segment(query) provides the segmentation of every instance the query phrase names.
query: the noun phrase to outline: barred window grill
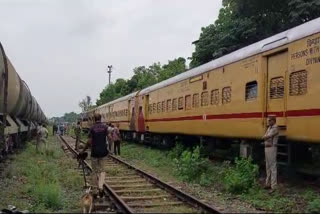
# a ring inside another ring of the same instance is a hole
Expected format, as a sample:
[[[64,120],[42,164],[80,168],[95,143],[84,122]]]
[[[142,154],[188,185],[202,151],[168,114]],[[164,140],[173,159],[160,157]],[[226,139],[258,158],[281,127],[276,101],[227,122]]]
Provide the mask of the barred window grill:
[[[201,95],[201,106],[208,106],[209,102],[208,92],[206,91],[207,92],[203,92]]]
[[[157,107],[157,112],[160,113],[161,111],[161,104],[162,103],[158,102]]]
[[[177,98],[175,98],[174,100],[173,98],[172,105],[172,110],[175,111],[177,110]]]
[[[157,112],[157,108],[156,103],[153,103],[153,113],[156,113]]]
[[[165,101],[162,101],[162,112],[165,112],[166,110],[165,105]]]
[[[197,93],[198,94],[193,94],[193,98],[192,105],[193,108],[198,108],[199,106],[199,94]]]
[[[307,79],[308,75],[307,71],[303,70],[305,71],[300,71],[291,73],[290,76],[289,80],[290,84],[290,91],[289,89],[290,96],[294,96],[303,95],[307,93]]]
[[[149,104],[148,109],[150,114],[152,114],[152,104]]]
[[[179,97],[178,104],[178,109],[181,110],[183,109],[183,97]]]
[[[224,87],[222,90],[222,104],[226,104],[231,102],[231,87]]]
[[[254,81],[250,82],[246,84],[245,98],[246,102],[248,100],[252,100],[257,98],[258,86],[257,81]]]
[[[218,105],[219,103],[219,89],[214,89],[216,90],[212,90],[211,93],[211,105]]]
[[[275,77],[277,78],[272,78],[270,81],[270,99],[280,99],[284,97],[284,78],[282,77]]]
[[[167,99],[167,111],[170,112],[172,108],[172,102],[170,98],[168,101]]]
[[[186,97],[185,95],[185,108],[186,110],[190,110],[191,108],[191,95],[187,95]]]

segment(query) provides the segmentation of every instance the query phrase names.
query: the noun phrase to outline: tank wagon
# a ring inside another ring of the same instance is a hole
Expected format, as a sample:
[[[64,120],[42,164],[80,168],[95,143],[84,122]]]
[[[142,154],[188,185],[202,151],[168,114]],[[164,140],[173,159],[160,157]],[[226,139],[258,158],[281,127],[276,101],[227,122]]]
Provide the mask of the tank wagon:
[[[44,114],[41,108],[34,97],[32,95],[28,86],[20,77],[9,59],[6,55],[1,42],[0,45],[0,122],[1,129],[0,138],[0,149],[1,153],[8,151],[10,145],[18,145],[18,143],[35,129],[39,123],[47,123],[47,119]]]
[[[147,88],[98,107],[94,111],[101,113],[104,120],[114,123],[119,123],[124,135],[142,141],[156,142],[162,144],[170,144],[176,136],[197,137],[207,144],[209,148],[214,149],[220,146],[229,147],[229,142],[238,143],[239,153],[244,156],[253,154],[254,148],[261,143],[261,139],[266,129],[266,117],[271,114],[277,116],[277,123],[281,131],[282,140],[278,150],[279,163],[284,165],[291,164],[293,160],[307,159],[320,143],[320,133],[318,129],[320,122],[320,71],[320,18],[306,23],[248,46]]]

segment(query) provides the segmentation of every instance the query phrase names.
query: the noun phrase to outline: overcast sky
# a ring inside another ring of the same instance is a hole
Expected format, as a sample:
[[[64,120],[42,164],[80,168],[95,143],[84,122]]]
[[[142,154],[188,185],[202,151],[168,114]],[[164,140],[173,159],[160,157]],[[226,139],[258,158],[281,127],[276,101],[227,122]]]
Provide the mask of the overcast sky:
[[[190,57],[194,48],[191,43],[199,38],[201,28],[214,22],[217,18],[223,0],[84,0],[0,0],[0,39],[8,56],[22,79],[26,81],[47,117],[61,116],[66,112],[80,112],[78,105],[79,101],[87,95],[91,96],[94,103],[107,83],[108,77],[106,70],[107,65],[113,64],[112,81],[121,78],[129,79],[133,74],[133,68],[142,65],[149,65],[155,62],[165,63],[169,60],[179,57]]]

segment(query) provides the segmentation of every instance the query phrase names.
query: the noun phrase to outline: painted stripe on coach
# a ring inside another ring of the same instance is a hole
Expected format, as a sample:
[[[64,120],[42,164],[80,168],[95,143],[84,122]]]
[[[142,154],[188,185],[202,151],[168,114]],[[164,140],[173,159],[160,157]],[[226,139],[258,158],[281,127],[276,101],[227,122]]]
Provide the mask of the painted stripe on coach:
[[[242,119],[255,118],[259,118],[266,117],[269,115],[275,115],[278,117],[284,117],[284,115],[287,115],[287,117],[292,117],[313,116],[320,116],[320,109],[310,109],[306,110],[292,110],[285,112],[266,112],[264,115],[262,112],[242,113],[225,114],[215,115],[206,115],[206,119],[208,120],[221,119]],[[195,120],[203,120],[203,116],[202,115],[198,115],[196,116],[191,116],[172,118],[163,118],[151,119],[145,120],[148,122],[155,122],[174,121]]]

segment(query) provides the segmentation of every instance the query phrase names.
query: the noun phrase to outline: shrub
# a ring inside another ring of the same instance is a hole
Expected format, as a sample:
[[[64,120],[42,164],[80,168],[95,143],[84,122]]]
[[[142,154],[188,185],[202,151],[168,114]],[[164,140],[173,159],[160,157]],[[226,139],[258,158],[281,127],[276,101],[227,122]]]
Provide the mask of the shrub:
[[[177,159],[180,158],[181,154],[185,151],[185,146],[181,143],[180,142],[176,144],[174,148],[170,151],[168,155],[169,157],[169,158],[173,159]]]
[[[208,160],[201,157],[200,154],[200,150],[198,146],[191,152],[192,151],[184,151],[178,159],[174,159],[176,169],[175,169],[178,175],[183,181],[200,183],[201,179],[203,183],[208,183],[209,180],[205,180],[205,174],[208,170]]]
[[[310,213],[320,213],[320,198],[316,198],[318,199],[315,199],[309,202],[307,206],[307,212]]]
[[[41,183],[35,187],[33,193],[36,197],[38,202],[39,202],[45,205],[46,208],[51,208],[55,210],[57,210],[61,209],[63,205],[62,200],[61,194],[61,190],[58,184],[53,183],[49,184],[45,183]]]
[[[241,193],[246,192],[254,185],[256,181],[256,177],[258,176],[258,167],[257,165],[252,163],[252,159],[251,158],[247,159],[243,158],[237,158],[235,162],[236,166],[234,167],[229,167],[226,171],[226,173],[224,177],[224,181],[225,187],[228,192],[235,193]]]

